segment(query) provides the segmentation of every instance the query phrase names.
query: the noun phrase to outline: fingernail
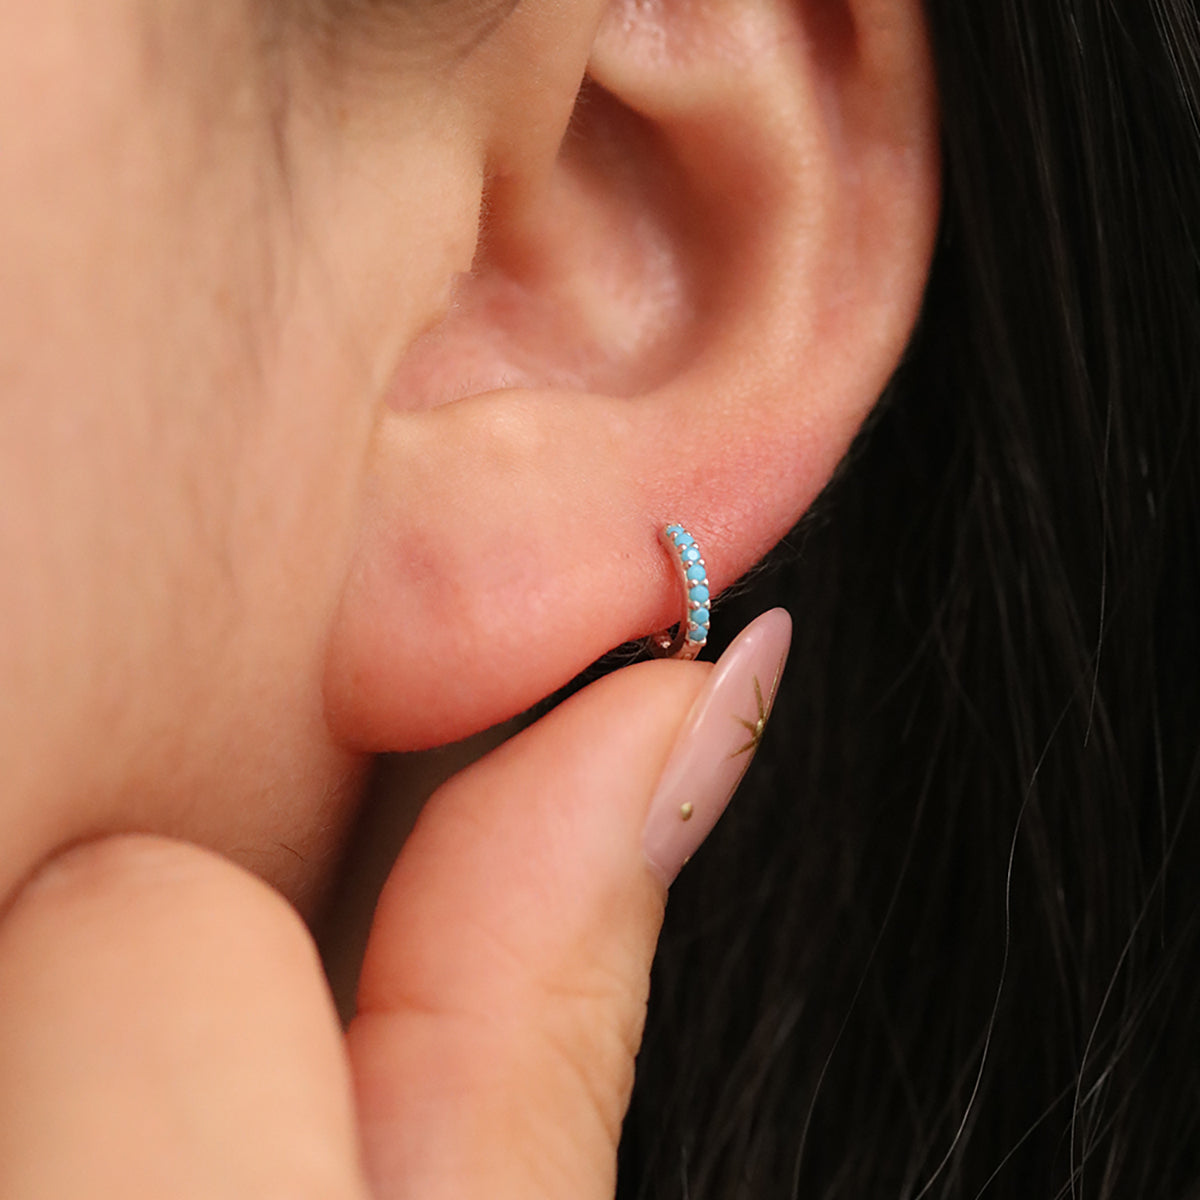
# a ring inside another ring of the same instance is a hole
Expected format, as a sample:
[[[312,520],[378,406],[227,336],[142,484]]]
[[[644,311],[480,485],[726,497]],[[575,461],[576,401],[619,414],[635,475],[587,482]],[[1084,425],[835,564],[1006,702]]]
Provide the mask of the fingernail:
[[[757,750],[779,685],[790,644],[792,625],[788,612],[777,607],[752,621],[721,656],[683,725],[652,800],[644,832],[644,853],[655,872],[669,885],[711,831],[726,808]]]

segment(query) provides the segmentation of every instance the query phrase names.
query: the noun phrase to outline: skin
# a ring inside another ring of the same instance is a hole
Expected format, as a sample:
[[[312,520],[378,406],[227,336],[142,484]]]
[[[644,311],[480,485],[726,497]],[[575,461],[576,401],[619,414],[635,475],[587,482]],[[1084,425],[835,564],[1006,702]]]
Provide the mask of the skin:
[[[388,888],[368,948],[361,1016],[342,1039],[304,925],[335,875],[369,752],[438,747],[520,713],[614,645],[671,622],[673,591],[653,530],[686,510],[719,590],[779,539],[827,480],[900,357],[918,309],[938,216],[937,113],[917,0],[712,0],[692,5],[533,0],[520,4],[113,0],[103,5],[0,0],[0,679],[0,1191],[5,1195],[194,1195],[607,1194],[663,895],[638,853],[645,805],[705,667],[650,663],[592,689],[438,792]],[[513,955],[480,955],[464,932],[512,904]],[[607,813],[603,851],[582,815],[576,837],[548,843],[567,787],[577,813]],[[550,910],[518,902],[567,882],[575,901]],[[553,1150],[534,1163],[513,1152],[514,1137]]]

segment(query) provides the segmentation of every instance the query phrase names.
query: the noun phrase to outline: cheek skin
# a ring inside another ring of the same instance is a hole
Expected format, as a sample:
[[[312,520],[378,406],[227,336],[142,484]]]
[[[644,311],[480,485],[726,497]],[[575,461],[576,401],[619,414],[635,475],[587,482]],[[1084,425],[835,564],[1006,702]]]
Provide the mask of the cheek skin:
[[[383,281],[403,276],[394,263],[415,264],[421,293],[462,264],[454,237],[431,238],[427,196],[414,198],[387,224],[353,218],[379,209],[377,189],[337,194],[330,158],[352,152],[315,124],[288,142],[261,55],[261,31],[240,6],[124,2],[81,8],[74,0],[0,1],[0,404],[0,561],[21,567],[0,572],[0,753],[6,787],[0,806],[0,896],[37,860],[69,840],[131,827],[186,837],[231,854],[303,902],[335,853],[360,766],[329,740],[321,701],[324,643],[345,570],[381,378],[428,314],[418,304],[389,305]],[[361,264],[375,260],[374,285],[360,287]],[[423,237],[396,238],[396,217]]]
[[[5,208],[0,217],[3,412],[0,556],[24,568],[1,585],[6,626],[0,657],[22,703],[3,714],[4,761],[14,763],[3,821],[13,864],[70,838],[127,826],[158,829],[240,849],[269,871],[270,843],[295,841],[294,817],[245,800],[265,793],[281,773],[299,795],[324,796],[347,766],[321,750],[317,714],[304,698],[313,676],[313,606],[338,551],[337,530],[348,506],[347,460],[355,448],[338,439],[329,410],[305,414],[328,435],[320,444],[295,429],[308,396],[280,406],[262,372],[271,322],[269,283],[283,193],[254,85],[261,72],[249,34],[230,14],[197,20],[166,7],[152,27],[141,5],[106,5],[103,12],[50,1],[34,19],[0,8],[0,44],[17,49],[0,75]],[[303,527],[312,540],[303,571],[296,572],[285,551]],[[326,485],[322,504],[294,487],[293,472]],[[272,581],[256,561],[270,546],[279,573]],[[40,112],[19,100],[30,93],[48,97]],[[67,87],[35,87],[38,71]]]

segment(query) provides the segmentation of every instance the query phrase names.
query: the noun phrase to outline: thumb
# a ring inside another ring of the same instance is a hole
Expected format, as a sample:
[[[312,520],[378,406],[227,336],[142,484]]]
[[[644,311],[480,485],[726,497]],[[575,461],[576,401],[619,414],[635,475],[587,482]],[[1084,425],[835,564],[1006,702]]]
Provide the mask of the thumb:
[[[650,967],[669,881],[719,817],[756,747],[786,656],[791,620],[777,609],[749,625],[717,665],[663,661],[634,665],[594,684],[444,786],[430,799],[383,892],[367,949],[356,1017],[347,1033],[369,1171],[380,1197],[600,1200],[614,1195],[616,1150],[641,1036]]]

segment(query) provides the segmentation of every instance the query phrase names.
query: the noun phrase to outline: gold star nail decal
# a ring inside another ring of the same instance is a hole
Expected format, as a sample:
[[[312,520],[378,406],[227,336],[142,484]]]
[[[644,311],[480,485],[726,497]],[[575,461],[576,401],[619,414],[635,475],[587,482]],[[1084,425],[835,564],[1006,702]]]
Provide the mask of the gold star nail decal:
[[[766,709],[758,676],[754,675],[753,680],[757,706],[757,719],[752,722],[736,715],[734,719],[750,733],[750,738],[744,745],[730,755],[732,759],[748,752],[757,751],[764,733],[768,715]]]

